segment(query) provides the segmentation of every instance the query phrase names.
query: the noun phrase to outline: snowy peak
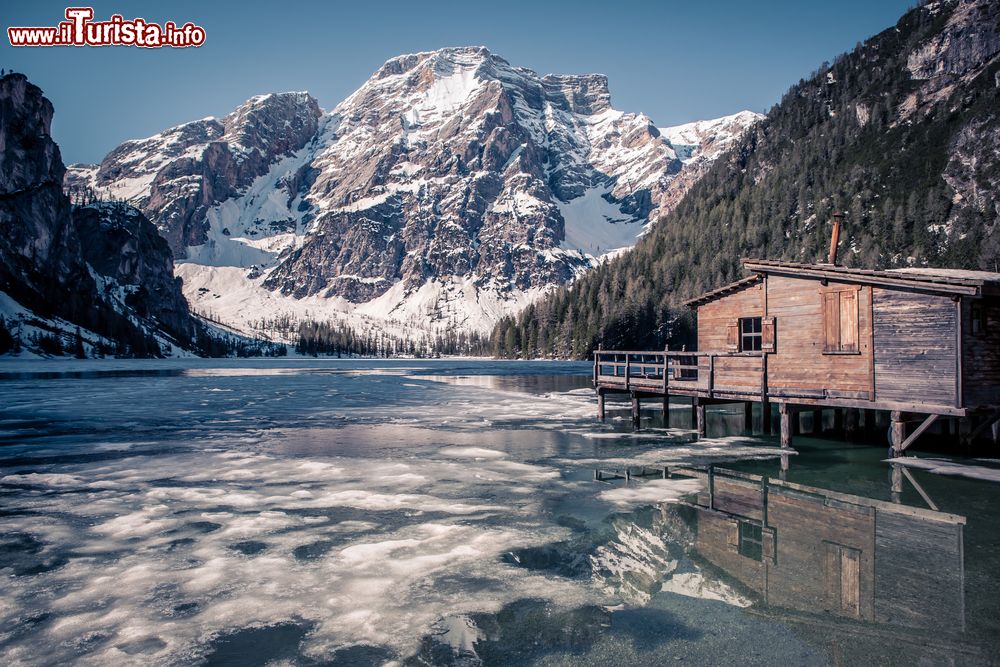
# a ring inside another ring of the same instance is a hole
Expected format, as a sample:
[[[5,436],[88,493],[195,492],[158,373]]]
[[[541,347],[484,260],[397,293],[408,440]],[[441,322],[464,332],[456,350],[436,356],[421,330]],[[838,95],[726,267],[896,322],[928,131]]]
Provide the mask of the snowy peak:
[[[713,160],[727,150],[743,133],[747,128],[763,118],[762,114],[745,110],[734,114],[715,119],[698,121],[659,129],[660,133],[666,138],[675,149],[682,161],[686,163],[695,160],[702,159]]]
[[[613,109],[607,77],[599,74],[545,75],[512,64],[483,47],[474,46],[403,55],[388,60],[356,91],[325,115],[306,92],[255,96],[221,120],[205,118],[117,148],[96,168],[72,168],[67,185],[84,185],[134,202],[156,223],[176,253],[191,265],[182,268],[188,296],[200,309],[236,319],[239,327],[269,315],[229,303],[210,284],[225,274],[225,291],[264,303],[281,302],[294,314],[308,301],[311,313],[360,313],[428,330],[446,327],[485,331],[500,317],[596,265],[602,255],[628,247],[682,196],[709,158],[686,165],[689,147],[718,146],[752,120],[740,114],[674,136],[694,143],[677,146],[645,116]]]

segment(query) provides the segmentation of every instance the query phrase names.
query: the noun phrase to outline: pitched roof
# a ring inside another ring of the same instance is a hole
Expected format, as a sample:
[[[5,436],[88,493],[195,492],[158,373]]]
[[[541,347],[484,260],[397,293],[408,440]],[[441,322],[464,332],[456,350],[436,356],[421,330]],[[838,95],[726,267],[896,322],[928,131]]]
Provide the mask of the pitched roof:
[[[760,282],[762,279],[761,275],[755,274],[703,294],[683,303],[683,305],[690,307],[694,307],[740,290],[744,288]]]
[[[752,271],[754,275],[705,293],[685,302],[687,307],[694,307],[740,290],[760,280],[763,274],[787,275],[797,277],[914,289],[922,291],[971,296],[1000,295],[1000,273],[958,269],[936,268],[908,268],[888,270],[874,270],[851,268],[828,264],[811,264],[770,260],[743,259],[745,270]]]
[[[913,268],[890,270],[873,270],[853,268],[827,264],[812,264],[767,260],[743,259],[744,269],[762,274],[786,275],[809,278],[839,280],[856,283],[908,288],[941,293],[976,296],[986,294],[1000,294],[1000,273],[961,270],[957,269]]]

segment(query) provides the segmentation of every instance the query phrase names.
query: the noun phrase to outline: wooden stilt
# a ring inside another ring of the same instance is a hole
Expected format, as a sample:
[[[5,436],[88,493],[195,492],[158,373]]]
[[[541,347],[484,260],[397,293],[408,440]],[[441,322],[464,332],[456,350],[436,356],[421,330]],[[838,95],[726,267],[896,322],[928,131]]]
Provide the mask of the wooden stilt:
[[[892,465],[891,478],[891,496],[892,502],[899,504],[901,501],[901,494],[903,490],[903,479],[902,466],[897,464],[898,465]]]
[[[663,412],[663,421],[665,429],[670,427],[670,411],[669,396],[664,396],[662,408]]]
[[[876,435],[878,433],[877,412],[871,409],[863,409],[864,421],[864,429],[867,435],[872,436]]]
[[[973,428],[973,418],[970,416],[956,418],[957,424],[958,438],[960,445],[967,446],[971,444],[971,435]]]
[[[744,430],[750,433],[753,433],[753,403],[748,401],[744,403]]]
[[[812,429],[811,433],[815,435],[823,434],[823,409],[816,409],[812,411]]]
[[[602,389],[598,389],[598,404],[597,408],[598,412],[598,417],[601,422],[604,422],[606,417],[605,406],[605,391]]]
[[[791,447],[793,431],[792,426],[793,418],[797,420],[798,415],[790,409],[787,403],[779,403],[780,427],[780,446],[784,448]]]
[[[705,437],[707,432],[705,405],[701,403],[698,399],[695,399],[696,425],[697,433],[699,437]]]
[[[762,423],[762,430],[765,435],[770,435],[772,431],[772,421],[771,404],[767,400],[761,403]]]
[[[692,397],[691,408],[691,428],[693,429],[697,427],[698,397]]]
[[[835,408],[833,411],[833,431],[838,435],[843,435],[846,409]]]
[[[640,400],[637,394],[633,393],[631,401],[632,427],[634,432],[640,430],[640,411],[641,409]]]
[[[844,432],[847,439],[852,441],[857,439],[859,430],[860,412],[858,409],[849,408],[845,410],[844,419]]]
[[[906,430],[905,413],[898,411],[891,411],[890,418],[891,422],[890,433],[890,437],[893,456],[901,454],[904,441],[906,440]]]

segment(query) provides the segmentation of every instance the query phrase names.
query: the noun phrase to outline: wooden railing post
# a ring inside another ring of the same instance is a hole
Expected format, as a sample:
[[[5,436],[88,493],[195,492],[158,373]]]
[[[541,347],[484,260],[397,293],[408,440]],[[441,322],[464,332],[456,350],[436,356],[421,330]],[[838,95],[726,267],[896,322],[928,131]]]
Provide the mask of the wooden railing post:
[[[714,368],[715,354],[709,354],[708,357],[709,362],[708,381],[708,392],[710,398],[714,388]]]
[[[631,361],[631,355],[626,354],[625,373],[625,387],[627,391],[630,387]]]
[[[663,376],[662,380],[663,392],[666,397],[667,396],[669,387],[668,374],[668,359],[667,352],[668,348],[665,348],[663,355],[663,370],[662,368]]]

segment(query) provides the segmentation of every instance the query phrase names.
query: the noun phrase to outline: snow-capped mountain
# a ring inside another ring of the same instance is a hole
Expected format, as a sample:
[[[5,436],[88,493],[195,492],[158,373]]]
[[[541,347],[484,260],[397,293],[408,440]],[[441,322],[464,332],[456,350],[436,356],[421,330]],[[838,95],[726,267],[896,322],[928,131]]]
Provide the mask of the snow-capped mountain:
[[[482,331],[555,285],[567,283],[608,252],[632,245],[648,224],[670,209],[712,159],[759,116],[746,112],[715,121],[659,130],[646,116],[612,109],[607,78],[601,75],[542,75],[513,65],[479,46],[400,56],[387,61],[363,86],[325,115],[307,93],[289,93],[255,97],[221,120],[203,119],[118,147],[98,166],[73,166],[66,181],[69,188],[85,186],[135,203],[156,223],[182,262],[177,268],[193,306],[249,332],[259,320],[288,315],[296,319],[370,318],[373,325],[425,331],[445,326]]]

